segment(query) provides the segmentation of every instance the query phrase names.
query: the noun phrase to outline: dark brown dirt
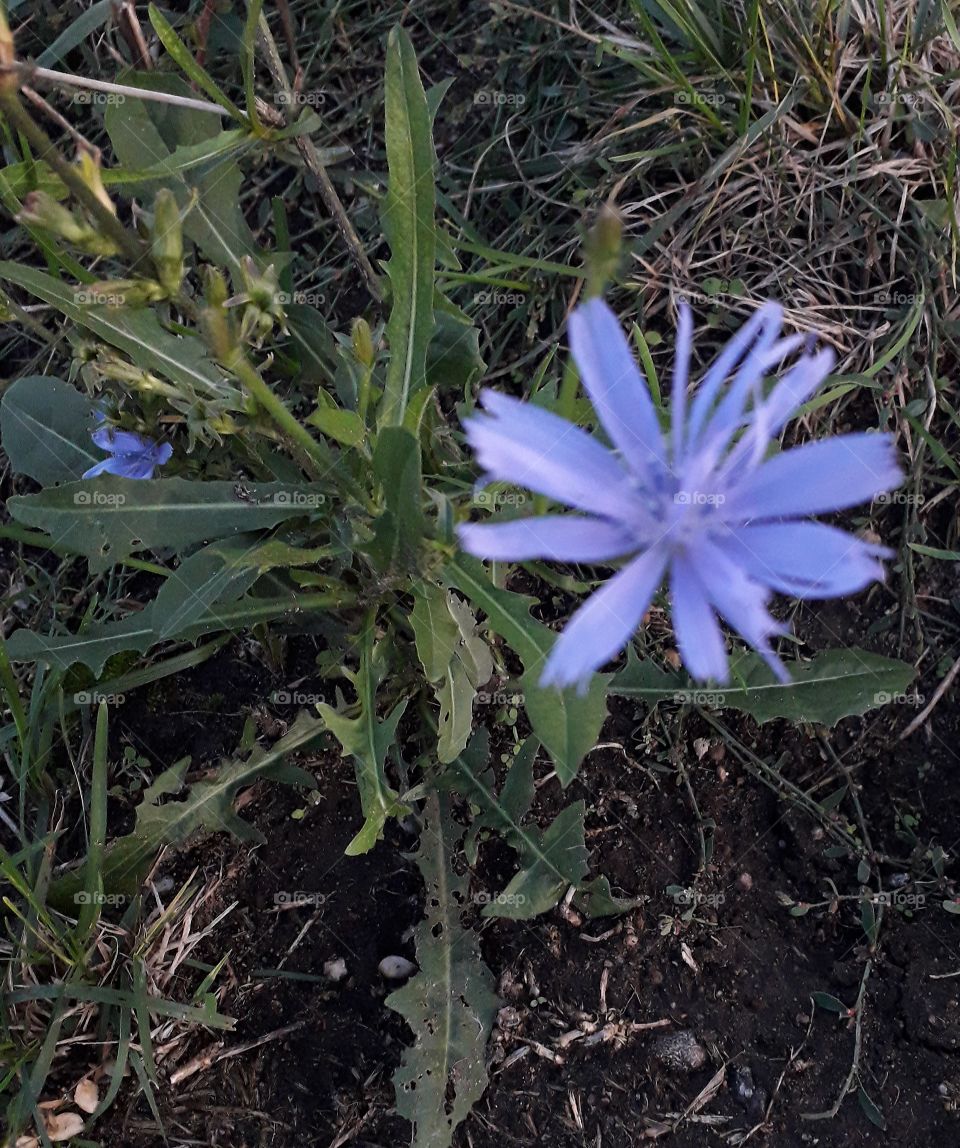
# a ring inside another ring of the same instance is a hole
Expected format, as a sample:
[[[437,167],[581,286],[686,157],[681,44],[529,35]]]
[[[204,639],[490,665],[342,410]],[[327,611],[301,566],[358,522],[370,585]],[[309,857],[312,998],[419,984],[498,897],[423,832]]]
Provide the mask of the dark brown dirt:
[[[584,797],[593,871],[605,873],[620,893],[641,899],[637,910],[618,920],[571,922],[556,911],[532,922],[487,921],[482,946],[508,1008],[490,1046],[491,1086],[456,1138],[460,1148],[502,1148],[502,1144],[626,1148],[650,1137],[681,1146],[736,1143],[753,1128],[752,1142],[779,1146],[954,1143],[960,1141],[960,922],[941,907],[954,891],[929,864],[929,848],[955,846],[960,797],[952,781],[958,714],[949,700],[938,710],[929,744],[919,735],[899,748],[892,737],[916,712],[908,705],[844,723],[825,737],[856,780],[883,888],[897,890],[872,947],[861,925],[856,858],[829,855],[830,831],[766,788],[702,718],[678,725],[618,703],[603,740],[567,794],[552,779],[540,788],[534,813],[544,824],[569,800]],[[237,904],[202,956],[211,963],[230,953],[221,1008],[239,1021],[226,1047],[268,1039],[158,1094],[169,1142],[233,1148],[301,1144],[394,1147],[408,1142],[409,1126],[392,1112],[391,1075],[410,1036],[403,1021],[383,1004],[388,988],[376,969],[385,954],[413,955],[408,936],[420,913],[420,879],[405,853],[414,843],[399,826],[367,857],[347,858],[342,851],[360,824],[351,764],[324,747],[303,763],[318,779],[314,796],[275,785],[254,791],[243,811],[267,839],[255,848],[209,839],[165,863],[164,874],[199,865],[207,876],[221,874],[220,905]],[[823,801],[839,786],[816,730],[738,722],[730,727],[738,742]],[[868,961],[858,1078],[887,1121],[886,1135],[871,1124],[854,1091],[830,1120],[805,1119],[834,1105],[852,1065],[856,1036],[851,1022],[811,1002],[823,992],[853,1006]],[[263,698],[265,673],[224,657],[190,675],[199,693],[233,687]],[[162,1143],[144,1102],[118,1108],[104,1143],[150,1148]],[[660,1064],[652,1053],[659,1034],[689,1029],[707,1054],[703,1066],[690,1073]],[[495,842],[483,847],[472,887],[476,894],[496,893],[511,874],[511,853]],[[794,917],[777,897],[815,903],[830,898],[831,884],[843,900]],[[238,702],[219,723],[226,750],[248,708]],[[168,1074],[207,1045],[199,1034],[160,1070]],[[344,958],[349,976],[336,987],[323,980],[324,962]],[[562,1041],[563,1033],[605,1028],[612,1039]],[[703,866],[693,795],[712,858]],[[848,797],[832,815],[844,822],[856,815]],[[671,885],[696,889],[692,904],[667,891]],[[660,1021],[666,1026],[629,1034],[623,1026]],[[218,722],[207,722],[207,747]]]

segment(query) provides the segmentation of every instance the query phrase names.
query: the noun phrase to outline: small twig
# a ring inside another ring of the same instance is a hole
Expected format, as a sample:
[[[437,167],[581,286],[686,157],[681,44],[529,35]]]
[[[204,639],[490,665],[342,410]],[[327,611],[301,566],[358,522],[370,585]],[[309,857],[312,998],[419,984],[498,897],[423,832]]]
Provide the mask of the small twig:
[[[340,198],[321,161],[312,140],[306,135],[297,136],[296,143],[306,166],[317,182],[321,197],[332,216],[345,241],[354,262],[366,281],[369,291],[378,303],[384,299],[380,281],[352,224]],[[264,17],[261,13],[259,24],[259,42],[274,81],[285,99],[287,108],[292,107],[293,93],[275,42]]]
[[[914,733],[927,719],[951,685],[960,670],[960,658],[958,658],[937,687],[929,703],[913,720],[899,736],[898,740],[903,741]]]
[[[182,107],[222,116],[227,114],[226,109],[217,104],[204,100],[83,77],[26,63],[15,63],[7,67],[0,68],[0,74],[11,71],[19,74],[22,83],[33,83],[41,82],[72,87]]]
[[[866,986],[872,967],[872,962],[867,960],[862,977],[854,1010],[856,1014],[854,1051],[850,1070],[842,1088],[834,1104],[828,1109],[820,1112],[800,1114],[802,1119],[811,1120],[822,1120],[835,1118],[844,1100],[851,1090],[857,1077],[862,1044],[862,1030],[863,1008]]]

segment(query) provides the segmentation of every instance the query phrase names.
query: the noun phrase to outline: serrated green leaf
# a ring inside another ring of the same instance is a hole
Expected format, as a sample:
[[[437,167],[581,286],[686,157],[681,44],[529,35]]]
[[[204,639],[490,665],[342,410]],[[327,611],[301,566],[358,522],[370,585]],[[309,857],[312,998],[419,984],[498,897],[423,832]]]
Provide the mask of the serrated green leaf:
[[[627,666],[612,681],[609,693],[655,704],[661,700],[686,701],[718,708],[732,708],[748,713],[761,723],[778,717],[832,726],[843,717],[858,715],[887,702],[907,689],[917,673],[911,665],[859,649],[821,651],[808,662],[788,664],[792,679],[788,684],[779,683],[759,655],[745,654],[732,665],[733,684],[726,686],[701,686],[682,673],[667,673],[650,662],[631,657]]]
[[[391,292],[391,311],[386,330],[390,353],[379,417],[380,425],[402,425],[410,397],[426,384],[427,353],[434,327],[433,303],[436,256],[434,158],[431,118],[412,43],[404,30],[397,25],[389,34],[385,88],[385,129],[388,171],[388,187],[383,209],[383,227],[392,254],[386,266]]]
[[[218,481],[205,482],[180,479],[135,480],[106,475],[71,483],[33,495],[11,497],[7,504],[10,514],[19,522],[46,530],[63,546],[87,558],[92,571],[101,571],[139,551],[162,547],[178,551],[205,541],[235,536],[243,532],[271,526],[286,519],[311,513],[326,503],[328,488],[320,484],[289,485],[281,483],[251,484],[240,499],[234,483]]]
[[[453,864],[461,831],[452,819],[447,795],[431,793],[424,808],[424,824],[416,859],[426,887],[425,917],[416,930],[416,949],[420,970],[407,984],[387,997],[386,1004],[404,1017],[415,1035],[415,1045],[406,1051],[393,1079],[397,1098],[396,1110],[413,1124],[413,1148],[449,1148],[454,1131],[483,1093],[487,1083],[485,1049],[499,1001],[493,991],[493,976],[481,959],[478,934],[463,928],[459,911],[468,891],[468,877],[457,873]]]
[[[395,740],[397,727],[406,707],[406,700],[399,702],[385,720],[379,721],[376,711],[376,692],[385,671],[381,648],[375,647],[372,627],[368,627],[363,636],[360,664],[358,672],[343,671],[356,688],[360,713],[356,718],[348,717],[324,703],[318,704],[317,709],[327,726],[341,744],[343,754],[353,756],[364,819],[364,824],[345,850],[347,855],[357,855],[369,851],[383,836],[384,825],[389,818],[406,816],[410,811],[387,781],[385,770],[387,755]]]
[[[535,600],[528,596],[516,594],[495,587],[478,560],[461,555],[445,566],[442,577],[445,584],[458,589],[486,613],[486,624],[515,650],[526,668],[523,678],[524,705],[534,731],[552,757],[562,786],[567,787],[575,776],[583,757],[594,745],[607,714],[606,687],[611,675],[595,674],[586,693],[581,696],[574,687],[563,690],[541,689],[537,683],[556,636],[549,628],[531,617],[529,611]]]
[[[94,425],[94,404],[70,384],[56,378],[41,376],[30,376],[17,379],[4,394],[0,406],[0,441],[14,471],[32,478],[43,485],[74,481],[103,457],[93,446],[89,435]]]
[[[383,492],[385,509],[376,521],[374,537],[368,551],[380,571],[397,573],[419,569],[420,565],[420,544],[424,530],[420,449],[417,439],[403,427],[385,427],[379,433],[373,457],[373,469]]]
[[[244,840],[262,841],[263,837],[256,828],[239,818],[233,810],[233,803],[239,789],[266,775],[290,783],[309,785],[314,781],[310,775],[286,765],[286,756],[302,751],[324,732],[324,724],[302,712],[284,736],[268,748],[256,747],[246,758],[224,759],[213,778],[193,783],[183,800],[160,803],[161,798],[171,796],[180,790],[190,758],[185,758],[164,772],[144,793],[142,802],[137,808],[134,832],[109,844],[104,853],[102,884],[106,891],[130,894],[136,891],[146,868],[161,845],[181,843],[199,829],[211,832],[228,831]],[[50,895],[51,903],[62,906],[72,905],[73,896],[82,886],[80,873],[70,873],[54,882]]]

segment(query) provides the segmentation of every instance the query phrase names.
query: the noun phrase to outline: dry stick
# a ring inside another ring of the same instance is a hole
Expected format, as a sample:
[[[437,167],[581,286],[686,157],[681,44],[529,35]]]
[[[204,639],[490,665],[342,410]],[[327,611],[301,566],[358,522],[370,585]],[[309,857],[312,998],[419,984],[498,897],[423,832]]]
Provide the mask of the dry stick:
[[[44,160],[61,179],[94,219],[102,233],[114,241],[135,266],[147,257],[147,248],[134,234],[127,229],[87,184],[77,168],[62,157],[56,146],[20,102],[18,93],[11,90],[0,90],[0,111],[14,129],[25,137],[40,159]]]
[[[902,741],[913,734],[927,719],[950,686],[960,670],[960,658],[958,658],[951,667],[946,675],[937,687],[929,703],[915,718],[899,736],[898,740]]]
[[[79,76],[34,65],[16,63],[0,71],[10,71],[20,75],[22,82],[36,83],[40,82],[77,88],[171,105],[223,116],[228,114],[225,108],[212,102],[192,97],[188,97]]]
[[[307,136],[297,136],[296,143],[306,166],[317,181],[322,199],[333,217],[348,247],[352,258],[366,281],[369,291],[377,302],[382,302],[383,294],[379,279],[350,220],[341,200],[320,159],[312,140]],[[269,71],[284,97],[287,107],[291,106],[293,94],[284,67],[265,17],[261,14],[259,22],[259,40]]]

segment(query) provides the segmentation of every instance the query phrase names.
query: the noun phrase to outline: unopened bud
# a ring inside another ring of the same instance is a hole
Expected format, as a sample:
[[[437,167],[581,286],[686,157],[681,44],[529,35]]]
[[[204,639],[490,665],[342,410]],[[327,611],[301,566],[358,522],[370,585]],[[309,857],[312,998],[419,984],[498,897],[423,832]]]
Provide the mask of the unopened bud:
[[[180,211],[175,197],[169,189],[163,188],[156,193],[154,204],[154,215],[151,236],[151,256],[160,282],[168,295],[172,296],[178,293],[183,277],[183,238]]]
[[[105,188],[102,181],[99,159],[85,149],[81,149],[78,154],[78,163],[81,177],[86,184],[105,208],[116,216],[116,209]]]
[[[587,272],[587,295],[591,297],[602,295],[608,281],[615,276],[620,257],[622,234],[622,218],[612,206],[605,204],[602,208],[594,225],[588,234],[585,245],[585,260]]]
[[[362,365],[368,368],[374,366],[375,354],[371,329],[366,320],[362,318],[356,318],[353,323],[351,333],[352,347],[355,359]]]

